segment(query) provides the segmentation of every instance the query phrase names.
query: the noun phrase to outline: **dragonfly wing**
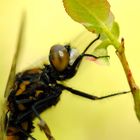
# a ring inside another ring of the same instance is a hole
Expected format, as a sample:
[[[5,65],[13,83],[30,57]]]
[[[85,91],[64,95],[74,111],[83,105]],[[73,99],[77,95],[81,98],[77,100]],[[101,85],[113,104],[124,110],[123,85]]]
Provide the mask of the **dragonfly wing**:
[[[10,93],[11,88],[13,84],[16,73],[16,68],[19,55],[20,50],[22,46],[22,42],[24,29],[25,23],[25,12],[22,16],[21,23],[20,27],[18,40],[17,42],[16,49],[13,59],[11,68],[8,79],[4,95],[5,99],[4,97],[1,113],[2,113],[0,116],[0,140],[2,140],[6,139],[5,136],[5,127],[8,127],[5,125],[7,125],[5,121],[9,121],[5,119],[7,119],[7,112],[6,108],[7,108],[6,106],[7,102],[6,100],[8,96]]]
[[[13,59],[11,68],[8,79],[4,95],[4,97],[7,97],[9,95],[11,88],[11,87],[13,84],[15,78],[16,72],[17,63],[19,55],[20,50],[22,45],[23,35],[24,30],[25,26],[25,16],[26,16],[24,12],[22,16],[21,23],[19,32],[19,36],[18,39],[15,53]]]

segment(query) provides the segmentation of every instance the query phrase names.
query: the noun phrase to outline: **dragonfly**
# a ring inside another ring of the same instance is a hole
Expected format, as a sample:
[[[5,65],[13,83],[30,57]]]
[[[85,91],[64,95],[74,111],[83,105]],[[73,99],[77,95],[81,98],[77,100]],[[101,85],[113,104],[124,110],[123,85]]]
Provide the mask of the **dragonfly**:
[[[22,45],[23,36],[25,28],[26,14],[24,13],[22,17],[16,49],[13,59],[11,68],[4,96],[6,98],[7,110],[5,114],[5,123],[1,128],[5,131],[7,140],[27,140],[28,138],[32,140],[37,140],[31,134],[34,128],[33,123],[34,118],[38,118],[39,122],[39,127],[43,130],[46,135],[46,139],[53,140],[55,139],[52,134],[52,133],[47,124],[40,115],[41,113],[50,107],[57,104],[59,101],[60,97],[64,90],[65,90],[80,97],[86,98],[92,100],[100,100],[120,95],[129,93],[130,91],[119,92],[100,97],[84,92],[62,84],[62,82],[75,76],[82,62],[84,57],[90,57],[95,59],[99,59],[108,57],[110,56],[97,56],[87,53],[87,50],[100,38],[100,34],[91,42],[86,47],[80,54],[75,53],[75,49],[68,45],[63,45],[57,44],[52,46],[50,50],[49,57],[49,64],[45,64],[41,69],[40,67],[32,68],[16,73],[16,68],[18,63],[18,59],[20,55],[20,52]]]

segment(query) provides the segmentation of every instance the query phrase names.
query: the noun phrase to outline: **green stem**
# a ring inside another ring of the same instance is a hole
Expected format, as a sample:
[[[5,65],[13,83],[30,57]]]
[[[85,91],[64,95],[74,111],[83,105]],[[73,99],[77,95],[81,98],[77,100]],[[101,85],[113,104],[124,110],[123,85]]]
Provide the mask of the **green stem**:
[[[124,39],[122,39],[121,44],[119,48],[116,52],[117,55],[122,65],[124,70],[129,84],[134,100],[135,105],[134,108],[135,106],[135,111],[139,121],[140,121],[140,90],[138,86],[136,84],[131,71],[128,63],[126,58],[124,44]]]
[[[128,82],[132,92],[137,88],[137,86],[134,79],[131,71],[128,63],[126,57],[125,53],[124,49],[125,51],[124,46],[124,41],[122,38],[122,42],[119,48],[116,52],[117,56],[118,56],[121,63],[125,72]]]

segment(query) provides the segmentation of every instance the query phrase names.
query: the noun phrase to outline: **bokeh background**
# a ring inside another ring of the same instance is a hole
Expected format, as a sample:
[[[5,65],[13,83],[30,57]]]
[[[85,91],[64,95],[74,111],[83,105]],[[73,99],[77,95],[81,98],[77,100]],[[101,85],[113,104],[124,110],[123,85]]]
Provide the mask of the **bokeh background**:
[[[62,44],[69,43],[80,50],[81,50],[91,41],[93,36],[89,33],[83,34],[85,31],[84,27],[73,21],[65,12],[61,0],[0,0],[0,102],[2,103],[5,88],[17,40],[21,16],[24,10],[27,14],[26,28],[24,36],[23,47],[20,56],[19,65],[18,63],[17,71],[21,71],[33,63],[45,56],[48,56],[50,46],[58,43]],[[68,92],[64,92],[61,96],[61,101],[55,106],[42,113],[41,116],[49,125],[53,135],[58,140],[132,140],[140,140],[140,124],[135,116],[133,100],[131,94],[124,95],[100,101],[92,101],[79,97]],[[114,47],[109,47],[109,54],[111,57],[109,66],[103,65],[98,65],[90,61],[84,60],[79,69],[77,75],[64,83],[76,89],[100,96],[122,91],[129,90],[129,87],[122,68],[113,48]],[[140,29],[139,27],[140,23],[140,17],[139,10],[140,1],[138,0],[129,1],[125,0],[109,0],[111,7],[116,19],[120,26],[121,35],[120,36],[125,38],[126,54],[135,79],[138,85],[140,86],[140,71],[139,50],[140,41],[139,37]],[[44,134],[36,126],[33,136],[38,140],[43,140],[47,139]],[[36,118],[35,125],[39,122]]]

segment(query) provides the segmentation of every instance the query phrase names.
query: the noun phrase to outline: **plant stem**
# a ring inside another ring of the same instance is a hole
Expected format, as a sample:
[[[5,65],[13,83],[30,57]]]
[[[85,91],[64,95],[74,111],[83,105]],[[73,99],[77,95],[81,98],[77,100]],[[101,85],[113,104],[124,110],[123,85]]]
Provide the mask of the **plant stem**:
[[[116,53],[119,58],[125,72],[128,82],[132,92],[133,94],[133,92],[137,87],[134,79],[131,71],[128,63],[126,59],[125,52],[124,43],[124,39],[122,39],[121,44],[121,45],[117,51],[116,52]]]
[[[126,58],[125,51],[124,43],[124,39],[122,39],[121,42],[119,49],[116,51],[116,53],[122,65],[126,75],[131,91],[134,99],[135,107],[135,111],[139,121],[140,121],[140,90],[138,86],[136,84],[131,71],[128,63]]]

